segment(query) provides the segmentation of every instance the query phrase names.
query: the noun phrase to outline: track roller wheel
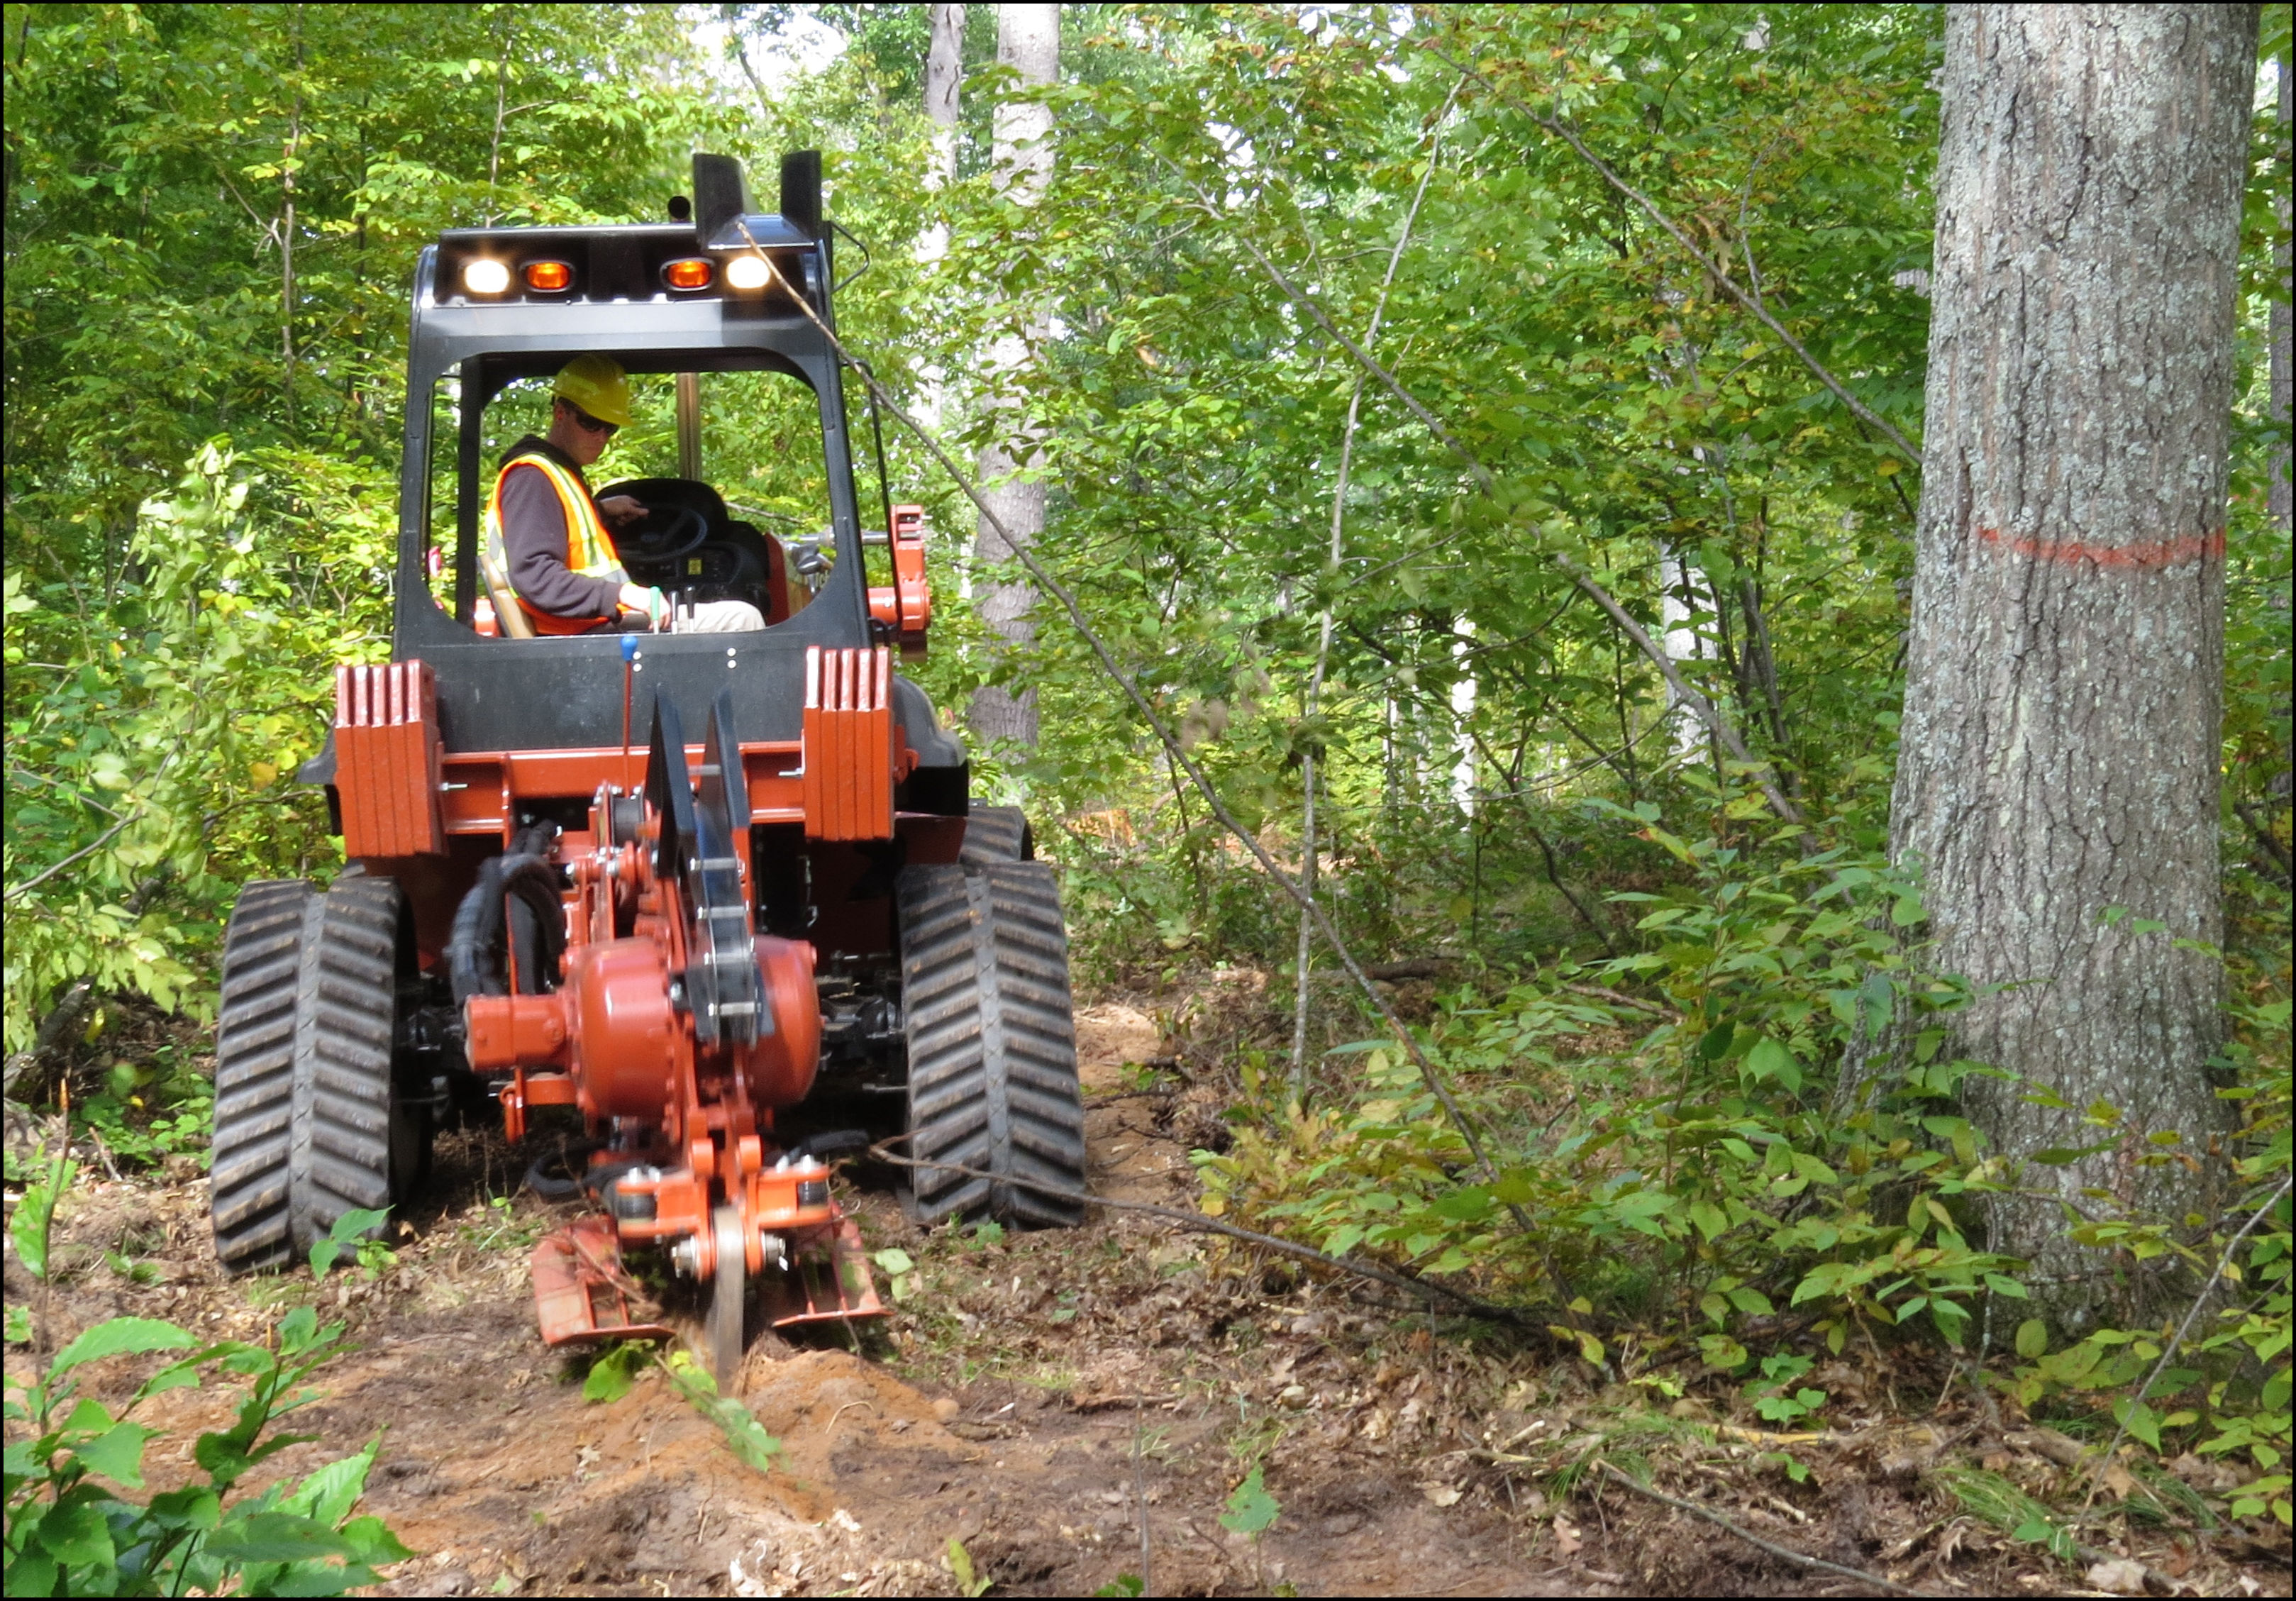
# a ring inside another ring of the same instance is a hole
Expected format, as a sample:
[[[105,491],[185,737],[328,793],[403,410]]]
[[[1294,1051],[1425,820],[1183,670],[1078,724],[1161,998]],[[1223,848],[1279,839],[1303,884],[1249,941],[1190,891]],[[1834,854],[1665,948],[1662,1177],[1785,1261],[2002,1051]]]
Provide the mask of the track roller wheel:
[[[323,894],[301,882],[265,882],[248,886],[235,907],[226,936],[211,1174],[211,1213],[218,1257],[229,1271],[282,1267],[304,1252],[352,1207],[383,1209],[406,1198],[427,1169],[431,1131],[426,1110],[400,1104],[392,1066],[398,981],[406,932],[404,899],[393,880],[347,875]]]
[[[745,1349],[746,1250],[739,1208],[732,1203],[721,1203],[712,1210],[712,1228],[716,1261],[708,1324],[712,1373],[720,1396],[732,1396]]]
[[[975,871],[993,865],[1034,860],[1033,832],[1020,807],[973,807],[966,818],[966,830],[959,858],[963,866]]]
[[[924,1224],[955,1215],[984,1216],[1018,1226],[1071,1226],[1081,1220],[1082,1205],[1004,1179],[1022,1178],[1078,1193],[1085,1188],[1086,1152],[1062,917],[1054,871],[1043,864],[1010,862],[979,867],[932,866],[905,869],[898,888],[908,1070],[910,1154],[922,1161],[949,1162],[994,1176],[981,1177],[928,1168],[912,1169],[912,1215]]]

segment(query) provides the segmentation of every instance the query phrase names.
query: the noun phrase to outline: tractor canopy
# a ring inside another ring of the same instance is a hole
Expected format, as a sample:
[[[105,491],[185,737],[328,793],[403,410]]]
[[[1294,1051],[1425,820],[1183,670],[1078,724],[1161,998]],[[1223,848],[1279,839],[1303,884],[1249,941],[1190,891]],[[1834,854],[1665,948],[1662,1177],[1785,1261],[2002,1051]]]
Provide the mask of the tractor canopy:
[[[768,626],[747,632],[647,635],[640,645],[641,698],[666,696],[697,712],[730,686],[739,740],[793,740],[799,731],[806,650],[888,643],[897,633],[873,616],[865,546],[890,544],[886,531],[862,532],[840,360],[813,319],[833,328],[833,228],[822,213],[819,152],[800,152],[783,160],[778,213],[751,211],[738,163],[725,156],[694,155],[693,202],[674,201],[667,224],[451,229],[419,256],[414,293],[394,599],[393,660],[420,659],[436,671],[439,727],[446,751],[602,747],[620,738],[625,665],[621,639],[610,633],[532,638],[500,637],[481,559],[483,523],[502,457],[521,437],[547,430],[551,379],[578,355],[607,356],[630,374],[635,415],[589,474],[594,494],[626,493],[658,510],[685,506],[701,516],[702,543],[616,540],[631,580],[692,599],[753,598]],[[877,500],[886,501],[880,450]]]

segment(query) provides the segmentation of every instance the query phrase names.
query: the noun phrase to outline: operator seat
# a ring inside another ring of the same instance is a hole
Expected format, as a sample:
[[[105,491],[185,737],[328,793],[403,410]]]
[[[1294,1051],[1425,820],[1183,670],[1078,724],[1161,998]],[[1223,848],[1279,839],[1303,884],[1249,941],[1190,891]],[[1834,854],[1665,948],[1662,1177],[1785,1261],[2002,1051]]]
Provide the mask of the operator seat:
[[[736,582],[758,595],[767,626],[785,621],[792,612],[785,551],[779,539],[765,534],[752,523],[734,521],[725,525],[721,538],[742,553],[741,573]]]

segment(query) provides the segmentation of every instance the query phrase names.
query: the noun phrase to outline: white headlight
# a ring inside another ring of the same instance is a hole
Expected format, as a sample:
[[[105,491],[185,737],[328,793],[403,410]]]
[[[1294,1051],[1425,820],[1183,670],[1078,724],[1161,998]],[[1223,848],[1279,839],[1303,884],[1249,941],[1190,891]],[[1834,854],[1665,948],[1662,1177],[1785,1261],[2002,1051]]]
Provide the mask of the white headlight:
[[[748,254],[733,258],[725,267],[725,282],[731,287],[742,290],[753,290],[764,287],[771,279],[772,270],[768,263],[761,255]]]
[[[503,293],[509,286],[510,274],[507,267],[501,261],[482,258],[471,260],[463,269],[463,280],[465,290],[472,294],[493,295]]]

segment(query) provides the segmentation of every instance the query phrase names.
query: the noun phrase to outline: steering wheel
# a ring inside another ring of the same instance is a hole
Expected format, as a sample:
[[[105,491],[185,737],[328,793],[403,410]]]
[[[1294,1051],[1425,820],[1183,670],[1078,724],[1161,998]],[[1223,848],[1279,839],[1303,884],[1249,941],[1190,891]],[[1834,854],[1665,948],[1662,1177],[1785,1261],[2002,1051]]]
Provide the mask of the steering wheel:
[[[642,519],[612,534],[616,551],[627,561],[660,562],[678,559],[701,546],[709,537],[709,522],[701,512],[690,506],[672,504],[652,506]]]

